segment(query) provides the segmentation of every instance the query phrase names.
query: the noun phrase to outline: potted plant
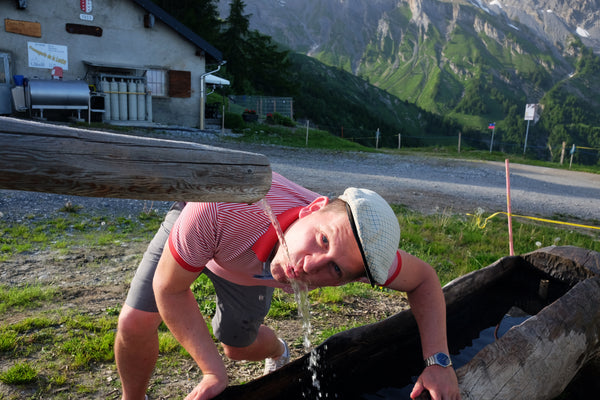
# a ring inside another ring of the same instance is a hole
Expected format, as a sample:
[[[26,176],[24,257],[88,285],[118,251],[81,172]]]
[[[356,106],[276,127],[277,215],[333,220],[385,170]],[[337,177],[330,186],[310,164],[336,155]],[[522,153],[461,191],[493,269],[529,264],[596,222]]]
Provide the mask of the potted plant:
[[[242,112],[242,117],[245,122],[254,122],[258,121],[258,115],[256,112],[256,110],[249,109],[245,109],[243,113]]]

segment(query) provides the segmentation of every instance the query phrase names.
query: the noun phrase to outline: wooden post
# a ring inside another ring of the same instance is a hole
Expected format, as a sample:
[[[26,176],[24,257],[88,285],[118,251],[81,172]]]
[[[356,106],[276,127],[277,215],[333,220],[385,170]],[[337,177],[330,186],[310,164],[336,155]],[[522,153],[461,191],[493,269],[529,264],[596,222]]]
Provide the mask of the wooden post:
[[[309,120],[307,120],[306,123],[306,131],[305,146],[308,146],[309,127]]]
[[[252,203],[262,199],[271,187],[271,170],[268,159],[264,155],[224,149],[192,143],[148,138],[97,131],[86,130],[0,117],[0,189],[24,190],[94,197],[104,197],[172,201],[219,201]]]
[[[401,133],[399,133],[398,136],[398,149],[401,149]]]
[[[562,147],[560,160],[560,164],[563,165],[565,152],[566,148],[566,143],[564,140],[562,143]]]
[[[574,143],[570,153],[570,160],[569,169],[571,169],[572,165],[573,158],[575,151],[576,147]]]
[[[461,140],[462,132],[459,132],[458,141],[458,153],[462,152],[461,151]]]

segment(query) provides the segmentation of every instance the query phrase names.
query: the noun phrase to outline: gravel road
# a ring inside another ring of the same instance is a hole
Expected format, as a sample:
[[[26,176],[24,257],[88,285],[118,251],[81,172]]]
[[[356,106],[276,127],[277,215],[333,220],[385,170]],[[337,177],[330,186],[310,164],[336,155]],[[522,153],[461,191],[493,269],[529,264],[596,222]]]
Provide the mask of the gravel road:
[[[213,146],[264,154],[269,158],[273,170],[317,192],[332,196],[338,195],[348,186],[366,187],[375,190],[390,202],[405,205],[412,209],[426,213],[440,212],[444,211],[454,213],[475,212],[479,207],[487,213],[506,210],[506,180],[504,162],[470,161],[441,158],[356,152],[342,152],[292,148],[268,145],[234,143],[220,140],[218,135],[187,130],[171,130],[166,134],[144,134],[174,140],[193,141]],[[548,217],[559,214],[571,219],[594,221],[600,220],[600,175],[524,165],[510,164],[510,173],[512,209],[513,214]],[[29,192],[0,190],[0,217],[6,220],[18,220],[27,215],[44,215],[60,209],[68,201],[81,206],[89,212],[116,215],[134,214],[150,206],[160,211],[168,209],[169,202],[145,202],[140,200],[102,199]]]

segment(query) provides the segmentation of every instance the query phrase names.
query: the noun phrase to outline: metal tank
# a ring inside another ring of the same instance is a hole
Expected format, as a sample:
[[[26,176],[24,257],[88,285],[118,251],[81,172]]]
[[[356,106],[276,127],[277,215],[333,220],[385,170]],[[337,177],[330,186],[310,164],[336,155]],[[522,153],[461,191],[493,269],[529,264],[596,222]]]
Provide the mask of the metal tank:
[[[88,85],[85,81],[77,80],[39,80],[33,79],[28,82],[29,103],[32,108],[43,109],[87,109],[89,105],[90,93]]]

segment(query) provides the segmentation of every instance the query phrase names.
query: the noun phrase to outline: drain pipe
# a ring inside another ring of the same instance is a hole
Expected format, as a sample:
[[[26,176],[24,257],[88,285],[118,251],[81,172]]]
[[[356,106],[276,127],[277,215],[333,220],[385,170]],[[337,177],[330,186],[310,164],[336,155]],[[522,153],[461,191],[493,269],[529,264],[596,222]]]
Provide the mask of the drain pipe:
[[[205,77],[219,71],[222,65],[226,64],[227,60],[222,60],[216,69],[212,71],[202,74],[200,78],[201,87],[200,106],[200,130],[205,130],[205,101],[206,96],[205,81]]]

